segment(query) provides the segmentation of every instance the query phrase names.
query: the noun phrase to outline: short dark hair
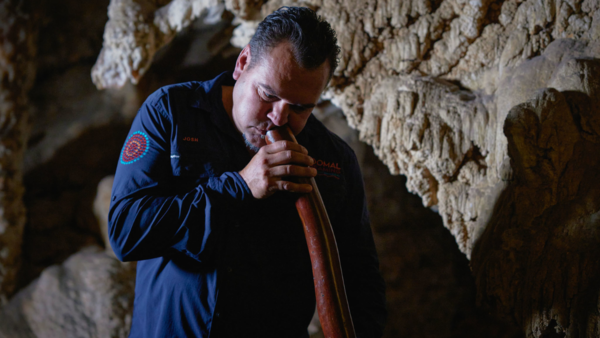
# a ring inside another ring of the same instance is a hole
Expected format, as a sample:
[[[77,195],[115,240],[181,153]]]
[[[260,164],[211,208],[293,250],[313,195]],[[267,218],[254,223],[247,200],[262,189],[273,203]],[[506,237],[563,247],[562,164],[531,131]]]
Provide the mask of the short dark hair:
[[[305,7],[290,7],[284,6],[267,16],[259,25],[250,43],[251,59],[250,67],[254,66],[261,59],[265,52],[269,52],[281,42],[289,41],[293,47],[295,60],[302,68],[309,69],[317,68],[328,59],[330,66],[329,79],[332,76],[338,64],[338,56],[340,52],[335,32],[330,25],[312,10]]]

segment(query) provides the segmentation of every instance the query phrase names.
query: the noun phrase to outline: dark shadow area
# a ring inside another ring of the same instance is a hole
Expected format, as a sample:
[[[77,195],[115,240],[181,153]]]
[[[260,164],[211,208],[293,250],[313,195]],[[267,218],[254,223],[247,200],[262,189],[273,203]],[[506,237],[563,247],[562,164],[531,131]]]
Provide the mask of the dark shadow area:
[[[104,245],[97,222],[93,214],[92,207],[98,182],[105,176],[114,174],[121,149],[129,129],[128,125],[113,124],[86,131],[79,137],[57,151],[50,161],[37,167],[25,175],[24,182],[26,190],[24,201],[27,208],[27,220],[23,241],[22,266],[18,288],[24,287],[39,275],[43,269],[53,264],[58,264],[87,245]]]
[[[421,198],[408,192],[406,188],[406,178],[402,176],[392,176],[385,165],[378,160],[370,147],[365,153],[365,160],[362,166],[371,218],[371,222],[380,258],[381,271],[386,282],[389,317],[384,337],[417,337],[421,338],[460,337],[506,337],[517,338],[523,336],[514,328],[477,307],[475,281],[465,255],[461,253],[453,236],[443,225],[441,217],[435,212],[423,206]]]

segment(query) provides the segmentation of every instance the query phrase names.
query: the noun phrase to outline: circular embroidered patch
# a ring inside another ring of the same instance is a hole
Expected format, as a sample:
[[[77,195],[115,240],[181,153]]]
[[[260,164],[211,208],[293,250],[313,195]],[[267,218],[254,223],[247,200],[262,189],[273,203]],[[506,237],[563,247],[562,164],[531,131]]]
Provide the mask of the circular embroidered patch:
[[[148,136],[144,133],[140,131],[136,131],[128,138],[122,150],[120,162],[123,164],[131,164],[140,159],[145,155],[148,149],[149,141]]]

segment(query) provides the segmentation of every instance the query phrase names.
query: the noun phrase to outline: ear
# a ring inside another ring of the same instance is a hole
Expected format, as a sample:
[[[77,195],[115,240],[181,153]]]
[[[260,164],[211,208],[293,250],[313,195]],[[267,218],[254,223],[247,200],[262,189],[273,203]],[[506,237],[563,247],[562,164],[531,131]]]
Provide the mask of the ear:
[[[233,74],[233,79],[238,80],[242,73],[249,67],[251,59],[250,47],[248,43],[240,53],[237,59],[235,68]]]

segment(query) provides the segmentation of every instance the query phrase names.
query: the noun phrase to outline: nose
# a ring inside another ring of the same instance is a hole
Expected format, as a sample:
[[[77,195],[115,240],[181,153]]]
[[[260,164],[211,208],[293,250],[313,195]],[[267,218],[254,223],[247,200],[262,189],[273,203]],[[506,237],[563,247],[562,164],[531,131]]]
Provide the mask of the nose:
[[[286,103],[280,101],[274,104],[271,111],[267,114],[267,116],[275,125],[280,126],[285,125],[288,121],[289,112],[289,108]]]

